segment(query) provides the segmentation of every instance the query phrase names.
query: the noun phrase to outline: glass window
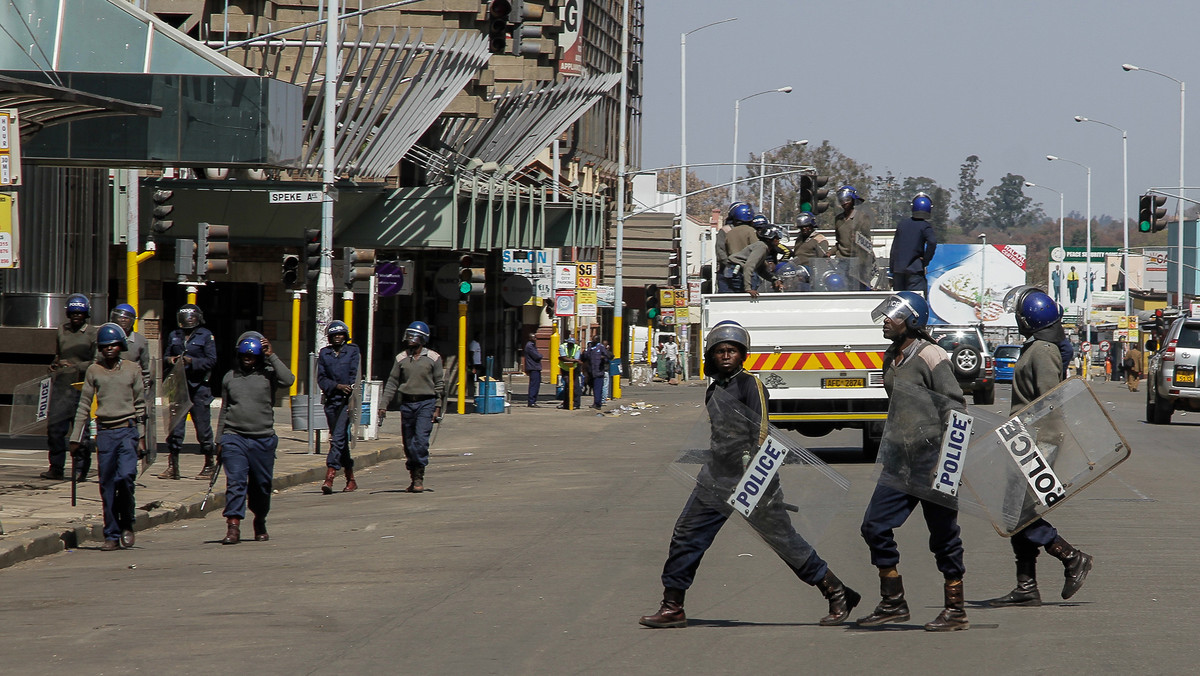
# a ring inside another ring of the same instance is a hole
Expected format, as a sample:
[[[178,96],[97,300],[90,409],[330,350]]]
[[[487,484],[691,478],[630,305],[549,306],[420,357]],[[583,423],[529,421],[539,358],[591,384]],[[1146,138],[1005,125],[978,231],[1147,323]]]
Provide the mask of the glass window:
[[[996,359],[1015,359],[1019,358],[1020,350],[1019,346],[1004,345],[997,348],[995,355]]]
[[[1200,348],[1200,324],[1184,324],[1181,328],[1177,341],[1177,347],[1182,348]]]

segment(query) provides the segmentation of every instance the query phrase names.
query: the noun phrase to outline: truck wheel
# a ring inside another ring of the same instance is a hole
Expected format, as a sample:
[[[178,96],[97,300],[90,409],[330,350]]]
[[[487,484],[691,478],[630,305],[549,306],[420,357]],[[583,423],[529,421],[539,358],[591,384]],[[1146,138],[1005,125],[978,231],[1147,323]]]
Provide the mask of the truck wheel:
[[[983,390],[978,390],[973,393],[973,400],[976,405],[994,405],[995,395],[994,385]]]
[[[883,429],[883,423],[871,422],[867,422],[863,429],[863,438],[862,445],[864,462],[874,463],[877,459],[880,446]]]

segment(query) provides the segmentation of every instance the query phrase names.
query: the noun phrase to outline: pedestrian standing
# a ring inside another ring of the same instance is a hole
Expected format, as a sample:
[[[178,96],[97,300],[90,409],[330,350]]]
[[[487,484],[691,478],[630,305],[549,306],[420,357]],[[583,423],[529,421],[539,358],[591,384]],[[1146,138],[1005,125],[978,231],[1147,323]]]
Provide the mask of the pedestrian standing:
[[[210,408],[213,398],[209,381],[212,370],[216,363],[216,350],[215,339],[211,331],[203,327],[203,315],[199,307],[192,303],[180,307],[176,315],[178,327],[168,335],[164,361],[171,366],[183,362],[189,397],[191,401],[190,413],[198,443],[204,456],[204,464],[196,479],[210,479],[215,468],[215,451]],[[182,450],[186,421],[184,417],[168,434],[168,465],[165,471],[157,476],[164,479],[179,479],[179,455]]]
[[[126,337],[120,325],[108,323],[99,327],[96,340],[100,351],[100,359],[91,364],[86,371],[75,417],[70,447],[73,454],[79,451],[90,422],[93,399],[96,403],[96,412],[99,483],[104,523],[103,529],[104,537],[103,551],[114,551],[121,547],[130,548],[135,544],[133,529],[135,513],[134,491],[139,457],[145,453],[145,442],[138,429],[145,424],[145,404],[141,371],[136,363],[120,358],[121,352],[128,349]]]
[[[278,439],[274,429],[274,401],[278,387],[289,387],[296,379],[265,338],[247,337],[239,341],[236,349],[238,365],[224,374],[221,387],[222,404],[217,429],[219,443],[217,447],[226,475],[226,500],[223,514],[227,521],[227,532],[221,544],[236,544],[240,542],[240,523],[244,519],[247,507],[255,515],[252,523],[255,541],[268,541],[266,519],[270,509],[274,465]]]
[[[320,351],[317,363],[317,383],[324,396],[324,409],[330,434],[330,448],[326,459],[327,471],[321,490],[326,495],[333,493],[333,482],[339,470],[344,470],[346,482],[343,492],[351,492],[357,489],[348,440],[352,415],[361,415],[361,411],[351,410],[350,405],[355,387],[359,378],[361,359],[360,350],[356,345],[349,343],[349,328],[344,322],[336,320],[327,325],[326,334],[329,344]]]
[[[1138,347],[1136,342],[1130,344],[1130,348],[1125,356],[1126,374],[1126,382],[1128,389],[1132,392],[1138,391],[1139,381],[1142,376],[1144,368],[1144,356],[1142,351]]]
[[[884,354],[883,367],[884,386],[889,396],[889,407],[883,436],[899,445],[896,459],[911,466],[897,468],[898,473],[907,474],[914,468],[932,465],[927,456],[932,452],[935,463],[939,448],[928,443],[925,434],[913,432],[944,428],[951,409],[965,410],[964,398],[946,352],[933,341],[925,330],[930,311],[924,297],[914,291],[899,291],[884,301],[872,312],[872,320],[882,321],[884,338],[893,342]],[[911,495],[880,481],[876,487],[863,518],[861,533],[870,550],[871,562],[878,569],[882,599],[871,614],[856,620],[859,626],[872,627],[886,623],[908,621],[910,615],[898,566],[900,556],[894,533],[920,504],[929,532],[929,547],[944,578],[944,608],[934,620],[923,626],[928,631],[966,630],[970,626],[964,609],[963,578],[965,571],[962,542],[955,509]],[[918,399],[893,392],[898,383],[930,391],[933,396]]]
[[[543,356],[537,348],[537,331],[531,331],[525,344],[523,350],[525,372],[529,380],[527,399],[527,407],[534,408],[540,407],[537,400],[540,389],[542,374],[542,364]]]
[[[562,398],[563,404],[558,408],[573,410],[580,408],[582,384],[581,351],[574,336],[568,335],[565,342],[561,345],[559,351],[560,381],[563,387]]]
[[[57,329],[55,357],[50,367],[52,382],[51,410],[47,427],[47,436],[49,468],[40,477],[52,480],[62,480],[65,476],[65,465],[73,414],[77,408],[81,392],[72,385],[85,379],[84,375],[97,356],[97,328],[89,325],[90,303],[84,294],[73,294],[67,300],[66,309],[67,321]],[[74,482],[84,481],[90,466],[90,454],[86,450],[90,437],[84,436],[79,450],[72,452],[75,468]]]
[[[1013,370],[1011,415],[1015,415],[1021,409],[1059,384],[1063,379],[1062,359],[1058,344],[1064,335],[1061,323],[1061,307],[1041,290],[1024,294],[1016,313],[1017,328],[1026,339]],[[1036,562],[1040,548],[1061,561],[1064,567],[1065,582],[1061,595],[1064,600],[1072,597],[1083,584],[1093,565],[1093,557],[1076,549],[1063,539],[1049,522],[1039,518],[1012,536],[1010,540],[1016,559],[1017,586],[1005,596],[988,600],[992,607],[1041,606],[1041,599],[1036,578]],[[1053,463],[1052,454],[1048,460]]]
[[[592,389],[593,403],[591,407],[598,410],[602,408],[604,396],[604,384],[609,362],[611,361],[612,355],[602,343],[596,341],[588,352],[587,367]]]
[[[423,482],[429,461],[429,439],[434,422],[441,416],[440,399],[444,390],[443,361],[438,353],[426,347],[430,334],[428,325],[421,321],[414,321],[407,328],[403,338],[406,349],[397,356],[383,392],[383,401],[388,404],[396,403],[399,407],[406,464],[411,480],[406,492],[419,493],[424,491]]]
[[[893,290],[913,290],[927,296],[928,289],[926,271],[935,253],[937,244],[935,232],[930,222],[932,211],[932,201],[924,192],[916,194],[912,202],[912,216],[901,222],[897,227],[890,254],[890,268]]]
[[[640,618],[640,624],[654,628],[687,627],[684,600],[705,553],[732,512],[727,500],[744,472],[743,454],[759,448],[766,439],[768,391],[756,376],[742,369],[750,344],[750,334],[736,322],[725,320],[712,328],[705,340],[705,373],[714,378],[705,393],[705,402],[711,421],[710,459],[701,470],[705,486],[699,485],[693,490],[676,522],[661,578],[665,590],[658,613]],[[786,564],[800,580],[819,589],[828,602],[828,613],[818,623],[828,627],[842,623],[861,599],[860,595],[843,584],[811,545],[796,532],[786,511],[777,476],[769,485],[750,518],[751,526],[771,533],[771,541]]]

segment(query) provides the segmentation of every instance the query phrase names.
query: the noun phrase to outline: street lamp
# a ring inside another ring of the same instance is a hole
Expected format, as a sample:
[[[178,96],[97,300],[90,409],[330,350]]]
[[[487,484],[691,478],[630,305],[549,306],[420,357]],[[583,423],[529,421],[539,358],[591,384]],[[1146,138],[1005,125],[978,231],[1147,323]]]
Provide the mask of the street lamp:
[[[763,209],[765,194],[765,155],[770,152],[786,147],[804,147],[810,142],[807,139],[798,141],[790,141],[787,143],[779,145],[762,152],[760,156],[759,205],[759,209]],[[774,222],[773,208],[774,204],[772,200],[772,222]]]
[[[1128,262],[1129,238],[1128,180],[1127,165],[1127,134],[1126,130],[1105,122],[1076,115],[1073,119],[1077,122],[1091,122],[1109,127],[1121,132],[1122,136],[1123,180],[1123,217],[1124,222],[1123,235],[1122,269],[1124,274],[1125,310],[1125,316],[1131,315],[1131,298],[1129,292],[1129,282],[1130,274]]]
[[[1092,231],[1091,218],[1091,171],[1090,167],[1076,161],[1047,154],[1046,159],[1050,161],[1062,161],[1077,165],[1085,169],[1087,173],[1086,222],[1087,226],[1086,231],[1085,301],[1085,313],[1084,318],[1087,342],[1092,343],[1091,324],[1092,288],[1091,265],[1092,261],[1091,238]]]
[[[739,120],[740,114],[740,102],[769,93],[789,93],[793,90],[791,86],[786,86],[781,88],[762,91],[736,100],[735,105],[733,142],[733,155],[732,178],[734,182],[730,187],[730,193],[729,200],[731,204],[736,201],[737,189],[736,181],[737,179],[737,169],[738,157],[737,153]]]
[[[1065,260],[1064,229],[1064,193],[1045,186],[1026,181],[1024,187],[1038,187],[1058,194],[1060,201],[1060,213],[1059,224],[1060,228],[1059,249],[1063,251]],[[1064,284],[1065,282],[1065,276],[1060,272],[1060,277],[1057,292],[1057,300],[1061,302],[1061,299],[1065,292]]]
[[[986,267],[987,245],[987,237],[986,233],[982,233],[977,236],[982,241],[981,258],[981,273],[980,286],[979,303],[981,310],[986,310],[988,300],[986,296],[987,289],[986,284]]]
[[[1185,186],[1184,169],[1185,147],[1185,83],[1173,77],[1151,69],[1143,68],[1130,64],[1123,64],[1122,68],[1126,71],[1143,71],[1155,74],[1178,83],[1180,87],[1180,123],[1179,166],[1179,196],[1183,197]],[[1178,251],[1177,268],[1178,272],[1177,283],[1177,303],[1180,308],[1183,303],[1183,280],[1184,270],[1183,263],[1184,239],[1183,235],[1184,223],[1184,201],[1180,198],[1177,202],[1177,211],[1178,235],[1177,239]]]

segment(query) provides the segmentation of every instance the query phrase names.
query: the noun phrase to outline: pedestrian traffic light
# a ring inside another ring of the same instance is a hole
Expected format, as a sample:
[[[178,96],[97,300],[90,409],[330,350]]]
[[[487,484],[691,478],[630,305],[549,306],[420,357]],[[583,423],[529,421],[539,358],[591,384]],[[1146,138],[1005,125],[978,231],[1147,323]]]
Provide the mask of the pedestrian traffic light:
[[[544,10],[541,6],[531,5],[523,0],[511,0],[511,8],[508,20],[512,27],[512,46],[511,53],[516,56],[535,56],[541,53],[541,46],[539,42],[531,42],[541,38],[543,27],[531,23],[542,19]]]
[[[829,197],[829,189],[825,187],[829,180],[827,176],[818,175],[813,177],[813,211],[810,213],[820,214],[828,210],[829,206],[828,195]]]
[[[210,273],[219,274],[226,274],[229,270],[229,226],[204,223],[199,223],[196,256],[197,273],[202,277]]]
[[[315,282],[319,275],[321,263],[321,229],[305,229],[305,257],[306,280],[309,282]]]
[[[492,0],[488,7],[487,24],[489,44],[489,51],[493,54],[501,54],[505,53],[509,17],[513,7],[509,0]]]
[[[459,295],[460,301],[465,301],[471,295],[481,295],[485,293],[486,271],[484,267],[474,267],[473,257],[469,254],[463,254],[459,260]]]
[[[300,259],[298,255],[294,254],[284,254],[282,260],[282,266],[281,277],[283,285],[288,288],[294,287],[299,279]]]
[[[167,218],[175,209],[174,205],[168,204],[174,195],[174,190],[155,189],[151,196],[152,201],[154,204],[152,211],[151,234],[162,234],[170,230],[174,223],[174,221]]]
[[[1165,205],[1166,197],[1152,194],[1144,194],[1139,199],[1139,219],[1138,224],[1139,232],[1148,233],[1159,231],[1167,226]]]
[[[654,320],[660,315],[660,299],[659,288],[657,284],[648,284],[644,286],[645,297],[646,315],[648,320]]]
[[[351,247],[344,247],[344,261],[345,283],[348,288],[352,287],[355,282],[369,279],[374,273],[375,249],[362,249]]]

